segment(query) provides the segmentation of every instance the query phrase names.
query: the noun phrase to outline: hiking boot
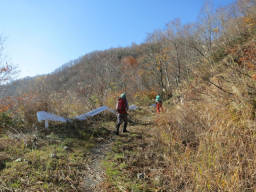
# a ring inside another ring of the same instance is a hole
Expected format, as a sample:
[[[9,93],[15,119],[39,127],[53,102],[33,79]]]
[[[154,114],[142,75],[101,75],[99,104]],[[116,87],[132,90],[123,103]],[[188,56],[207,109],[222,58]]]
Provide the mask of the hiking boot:
[[[130,132],[127,130],[123,130],[123,132]]]
[[[119,136],[119,132],[115,132],[117,136],[118,134]]]

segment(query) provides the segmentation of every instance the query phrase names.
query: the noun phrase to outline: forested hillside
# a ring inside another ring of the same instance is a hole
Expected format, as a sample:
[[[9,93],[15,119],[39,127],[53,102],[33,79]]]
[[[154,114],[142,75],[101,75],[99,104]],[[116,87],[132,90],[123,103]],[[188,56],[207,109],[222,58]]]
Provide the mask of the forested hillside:
[[[157,30],[149,35],[144,43],[140,45],[133,44],[132,46],[124,48],[115,48],[103,51],[95,51],[65,65],[51,74],[31,78],[27,78],[13,82],[5,88],[2,94],[4,96],[21,96],[24,94],[36,95],[49,102],[49,107],[52,99],[59,97],[64,97],[63,100],[71,100],[74,105],[82,102],[89,108],[93,108],[104,103],[111,105],[111,99],[116,96],[122,91],[126,91],[131,98],[148,104],[156,92],[163,94],[167,99],[180,87],[181,83],[192,79],[199,76],[213,76],[212,72],[208,70],[230,53],[228,52],[236,45],[247,41],[254,29],[253,19],[254,15],[253,5],[253,1],[247,2],[239,1],[239,3],[230,5],[221,9],[215,10],[208,4],[203,7],[198,22],[190,24],[182,25],[179,19],[170,22],[161,30]],[[249,8],[244,5],[249,4]],[[68,113],[66,110],[61,112]],[[48,98],[44,98],[46,94]],[[51,111],[55,109],[48,109]]]
[[[121,92],[126,92],[130,103],[135,103],[141,107],[139,111],[131,116],[136,124],[134,128],[140,131],[123,138],[113,139],[113,150],[109,152],[108,157],[105,161],[106,178],[101,184],[104,191],[256,191],[255,179],[256,157],[255,145],[256,111],[256,0],[239,0],[235,3],[215,10],[208,4],[203,7],[198,22],[184,25],[177,19],[168,23],[163,29],[159,29],[149,35],[143,44],[92,52],[83,56],[71,64],[60,69],[50,74],[16,81],[4,86],[0,105],[1,113],[1,126],[3,133],[13,135],[20,133],[32,132],[39,129],[42,125],[37,122],[35,115],[37,111],[43,110],[67,117],[73,117],[102,105],[106,105],[113,108],[117,98]],[[79,130],[75,133],[78,138],[87,139],[99,135],[108,140],[111,135],[109,131],[97,129],[96,131],[83,132]],[[163,95],[165,112],[157,115],[153,114],[148,106],[153,103],[157,94]],[[100,126],[101,117],[90,122],[81,127],[112,127],[104,120]],[[74,186],[68,189],[72,190],[80,184],[75,183],[76,178],[72,178],[68,181],[62,177],[65,187],[69,181]],[[15,188],[7,178],[5,173],[5,187],[11,190]],[[84,141],[79,140],[72,140],[75,146],[82,146]],[[56,180],[51,189],[62,189]],[[65,163],[59,162],[62,168],[70,161],[66,158]],[[79,177],[79,173],[74,171],[73,177]],[[15,158],[22,154],[21,150],[17,152]],[[53,171],[57,167],[48,165]],[[46,145],[52,145],[49,138]],[[83,162],[83,157],[79,156],[79,161]],[[7,149],[4,153],[13,154]],[[47,181],[52,182],[51,178],[47,177]],[[8,164],[10,168],[17,165]],[[3,159],[8,162],[12,158]],[[133,153],[128,152],[131,148]]]

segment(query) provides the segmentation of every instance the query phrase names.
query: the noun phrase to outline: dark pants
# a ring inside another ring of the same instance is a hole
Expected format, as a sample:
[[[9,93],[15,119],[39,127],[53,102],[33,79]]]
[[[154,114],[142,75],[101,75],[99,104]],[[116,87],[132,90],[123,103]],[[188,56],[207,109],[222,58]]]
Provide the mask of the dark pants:
[[[118,135],[120,126],[122,123],[123,121],[124,123],[123,132],[126,132],[127,131],[126,127],[127,129],[128,117],[127,119],[127,114],[119,114],[118,112],[117,117],[116,132]]]

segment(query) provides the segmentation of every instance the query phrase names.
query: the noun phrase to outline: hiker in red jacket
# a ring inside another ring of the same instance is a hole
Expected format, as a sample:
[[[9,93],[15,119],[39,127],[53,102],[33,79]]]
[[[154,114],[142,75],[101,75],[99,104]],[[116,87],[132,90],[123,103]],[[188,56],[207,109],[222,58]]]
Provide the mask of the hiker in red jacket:
[[[122,93],[120,97],[119,96],[118,101],[116,105],[117,117],[116,132],[117,136],[119,134],[119,130],[120,126],[124,120],[124,122],[123,132],[128,132],[127,129],[127,125],[128,121],[127,116],[127,112],[129,108],[125,93]]]

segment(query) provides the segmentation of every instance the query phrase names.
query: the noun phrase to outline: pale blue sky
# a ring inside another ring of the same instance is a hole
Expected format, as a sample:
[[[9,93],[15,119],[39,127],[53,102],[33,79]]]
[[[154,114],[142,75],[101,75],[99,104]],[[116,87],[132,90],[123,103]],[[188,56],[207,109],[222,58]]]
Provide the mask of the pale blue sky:
[[[122,47],[131,45],[133,42],[138,44],[143,42],[148,34],[157,29],[161,29],[170,21],[176,18],[180,18],[183,23],[189,23],[195,21],[205,0],[0,0],[0,34],[6,38],[5,45],[5,53],[11,62],[17,66],[20,71],[19,77],[32,76],[39,74],[44,74],[52,72],[63,64],[78,57],[95,50],[102,50],[115,47]],[[215,6],[227,5],[235,0],[214,0]]]

